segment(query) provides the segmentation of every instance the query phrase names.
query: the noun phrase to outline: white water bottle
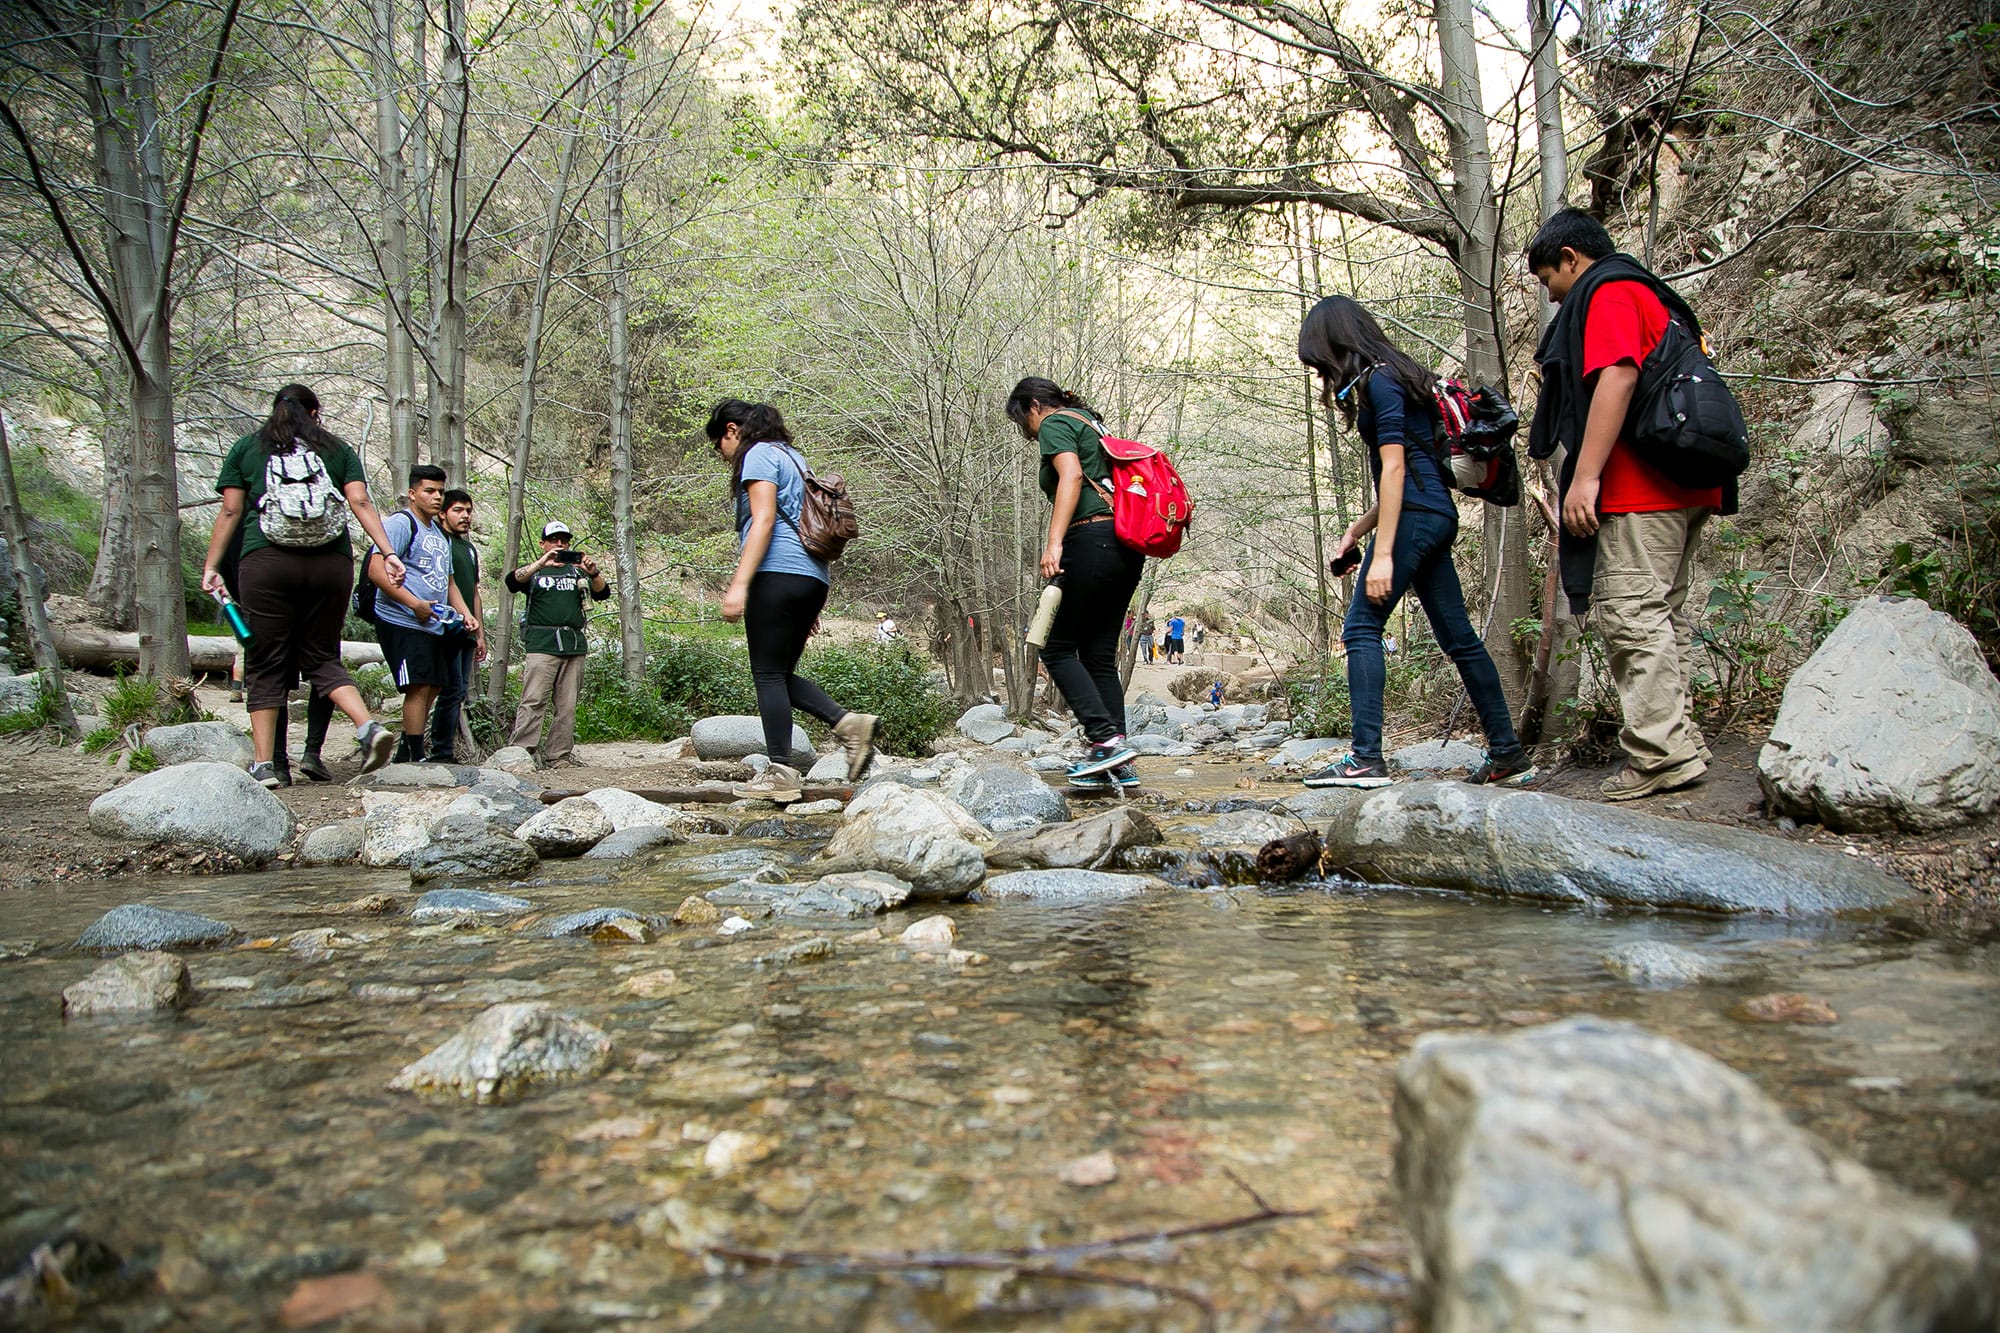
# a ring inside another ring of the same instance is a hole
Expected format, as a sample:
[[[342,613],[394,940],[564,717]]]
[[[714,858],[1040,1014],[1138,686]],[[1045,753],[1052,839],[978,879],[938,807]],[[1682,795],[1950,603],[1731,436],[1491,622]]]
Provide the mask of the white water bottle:
[[[1025,637],[1025,643],[1039,650],[1046,646],[1054,620],[1062,602],[1063,592],[1059,584],[1053,582],[1046,586],[1039,599],[1036,611]]]

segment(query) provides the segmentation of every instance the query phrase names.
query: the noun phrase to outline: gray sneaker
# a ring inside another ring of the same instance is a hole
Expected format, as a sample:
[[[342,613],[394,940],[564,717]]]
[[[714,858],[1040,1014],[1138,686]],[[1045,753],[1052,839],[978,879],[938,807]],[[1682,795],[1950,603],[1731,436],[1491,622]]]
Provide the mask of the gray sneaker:
[[[248,771],[248,775],[267,789],[274,790],[289,784],[281,778],[273,762],[269,761],[254,762]]]
[[[786,765],[772,764],[750,782],[733,784],[732,791],[736,797],[766,800],[781,804],[798,801],[803,795],[801,776],[796,770]]]
[[[371,719],[357,730],[356,740],[363,753],[362,774],[372,772],[386,765],[396,745],[397,737],[379,722]]]

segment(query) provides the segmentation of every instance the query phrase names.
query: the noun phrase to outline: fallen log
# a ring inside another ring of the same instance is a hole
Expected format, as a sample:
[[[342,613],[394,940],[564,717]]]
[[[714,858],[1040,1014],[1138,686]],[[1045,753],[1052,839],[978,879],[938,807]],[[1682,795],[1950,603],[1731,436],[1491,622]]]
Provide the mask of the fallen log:
[[[57,624],[50,626],[56,649],[65,666],[89,669],[108,669],[119,664],[137,664],[140,655],[139,636],[136,632],[120,632],[70,624]],[[228,673],[237,653],[237,642],[231,637],[189,635],[187,640],[191,667],[196,671]],[[382,648],[373,642],[342,641],[341,658],[348,666],[382,663]]]
[[[1319,870],[1323,852],[1322,837],[1316,829],[1275,839],[1263,845],[1255,855],[1255,868],[1260,882],[1285,882]]]
[[[689,787],[662,789],[627,789],[641,798],[661,804],[729,803],[740,798],[727,783],[708,783]],[[803,786],[801,802],[833,799],[845,802],[853,798],[854,788],[846,786]],[[579,790],[544,790],[538,794],[544,803],[552,805],[569,798],[587,794]]]

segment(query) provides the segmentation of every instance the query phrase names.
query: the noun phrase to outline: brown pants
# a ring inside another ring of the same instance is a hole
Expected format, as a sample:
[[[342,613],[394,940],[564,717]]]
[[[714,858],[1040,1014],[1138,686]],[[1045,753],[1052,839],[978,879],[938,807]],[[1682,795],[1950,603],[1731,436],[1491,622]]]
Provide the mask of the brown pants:
[[[528,652],[522,674],[522,694],[509,744],[534,752],[542,738],[544,714],[552,691],[554,696],[553,711],[549,718],[546,743],[541,755],[546,765],[570,758],[574,743],[575,713],[586,662],[584,655],[566,656]]]
[[[304,679],[321,698],[353,683],[340,661],[341,637],[354,576],[351,556],[344,544],[309,550],[271,546],[252,551],[240,562],[240,603],[253,635],[245,654],[246,702],[250,711],[283,707],[295,680]]]
[[[1693,716],[1691,685],[1693,677],[1692,626],[1685,607],[1699,535],[1710,512],[1706,507],[1604,516],[1600,530],[1592,595],[1592,618],[1602,639],[1624,717],[1619,740],[1634,771],[1648,774],[1674,768],[1697,758],[1704,740]]]

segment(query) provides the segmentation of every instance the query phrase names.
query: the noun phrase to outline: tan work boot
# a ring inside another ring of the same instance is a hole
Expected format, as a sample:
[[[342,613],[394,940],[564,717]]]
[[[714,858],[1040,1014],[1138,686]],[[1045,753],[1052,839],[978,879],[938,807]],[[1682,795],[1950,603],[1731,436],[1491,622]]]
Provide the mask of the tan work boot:
[[[1606,800],[1615,802],[1638,799],[1686,786],[1702,778],[1707,770],[1706,764],[1698,757],[1674,767],[1650,773],[1641,773],[1627,765],[1599,785]]]
[[[761,799],[783,804],[798,801],[802,796],[801,776],[796,770],[786,765],[772,764],[750,782],[733,784],[731,791],[739,798]]]
[[[847,781],[852,784],[860,778],[874,754],[873,738],[880,721],[879,716],[850,712],[831,728],[833,735],[841,744],[848,764]]]

